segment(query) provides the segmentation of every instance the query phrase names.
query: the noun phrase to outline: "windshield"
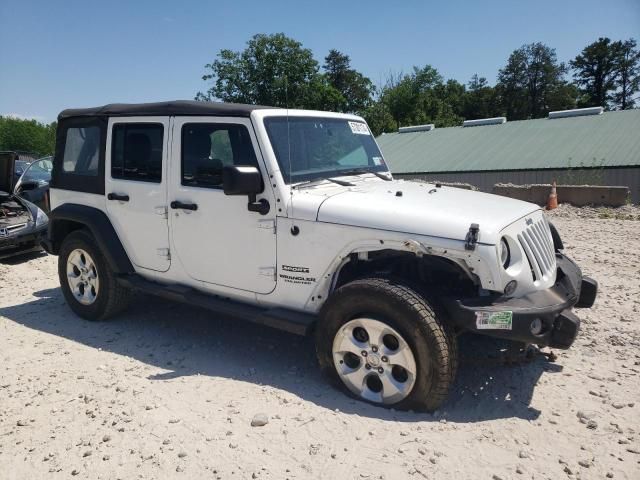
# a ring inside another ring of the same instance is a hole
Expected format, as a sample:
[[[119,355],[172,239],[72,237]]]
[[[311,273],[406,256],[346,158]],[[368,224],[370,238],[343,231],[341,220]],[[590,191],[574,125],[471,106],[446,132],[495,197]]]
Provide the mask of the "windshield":
[[[282,174],[287,184],[357,173],[376,172],[384,172],[388,171],[381,154],[366,124],[362,122],[335,118],[311,117],[278,117],[265,117],[265,126]]]
[[[34,162],[28,166],[21,179],[21,183],[30,182],[46,183],[50,182],[52,167],[52,157],[48,157]]]

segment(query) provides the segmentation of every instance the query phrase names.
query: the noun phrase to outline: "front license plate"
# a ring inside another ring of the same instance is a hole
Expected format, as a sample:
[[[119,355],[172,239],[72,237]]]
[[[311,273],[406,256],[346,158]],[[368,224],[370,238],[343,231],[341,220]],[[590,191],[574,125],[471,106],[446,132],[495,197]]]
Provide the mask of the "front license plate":
[[[476,325],[477,329],[512,330],[512,321],[513,311],[504,311],[502,312],[476,312]]]

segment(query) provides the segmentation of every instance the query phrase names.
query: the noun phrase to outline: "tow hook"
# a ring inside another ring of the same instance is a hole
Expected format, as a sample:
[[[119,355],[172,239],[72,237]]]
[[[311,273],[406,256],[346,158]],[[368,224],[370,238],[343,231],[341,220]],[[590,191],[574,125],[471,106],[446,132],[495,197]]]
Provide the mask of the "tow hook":
[[[520,365],[532,362],[540,358],[544,358],[547,362],[554,363],[558,358],[554,351],[542,351],[540,347],[531,344],[527,344],[519,342],[510,342],[507,348],[501,348],[498,352],[489,354],[485,357],[462,357],[462,364],[485,365],[502,365],[509,366]]]
[[[465,250],[475,250],[478,239],[479,229],[479,225],[475,223],[472,223],[466,236],[465,241]]]
[[[512,364],[519,364],[533,361],[537,358],[541,357],[552,363],[557,360],[557,355],[552,351],[543,351],[538,347],[531,344],[519,343],[512,343],[509,348],[506,349],[502,358],[502,362],[507,365]]]

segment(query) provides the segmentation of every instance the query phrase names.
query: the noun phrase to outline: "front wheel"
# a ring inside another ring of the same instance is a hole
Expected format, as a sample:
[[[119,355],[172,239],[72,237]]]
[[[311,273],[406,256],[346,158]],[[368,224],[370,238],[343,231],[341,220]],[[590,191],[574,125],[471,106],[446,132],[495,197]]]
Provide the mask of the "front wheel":
[[[371,403],[400,409],[435,410],[445,399],[455,376],[457,361],[457,345],[455,337],[448,329],[441,314],[419,293],[403,281],[384,278],[365,278],[343,285],[329,298],[321,310],[316,336],[317,354],[321,368],[353,395]]]

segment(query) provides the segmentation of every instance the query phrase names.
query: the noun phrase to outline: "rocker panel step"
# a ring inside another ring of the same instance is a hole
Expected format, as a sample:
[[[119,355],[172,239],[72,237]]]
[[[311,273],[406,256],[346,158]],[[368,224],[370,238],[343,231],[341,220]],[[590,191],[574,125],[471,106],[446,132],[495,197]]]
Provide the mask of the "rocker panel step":
[[[309,334],[317,318],[315,315],[300,312],[280,307],[274,308],[264,308],[239,302],[218,296],[204,294],[192,288],[179,285],[166,285],[147,280],[140,276],[135,275],[123,275],[118,277],[119,283],[126,287],[171,300],[193,305],[228,316],[264,325],[298,335],[304,336]]]

